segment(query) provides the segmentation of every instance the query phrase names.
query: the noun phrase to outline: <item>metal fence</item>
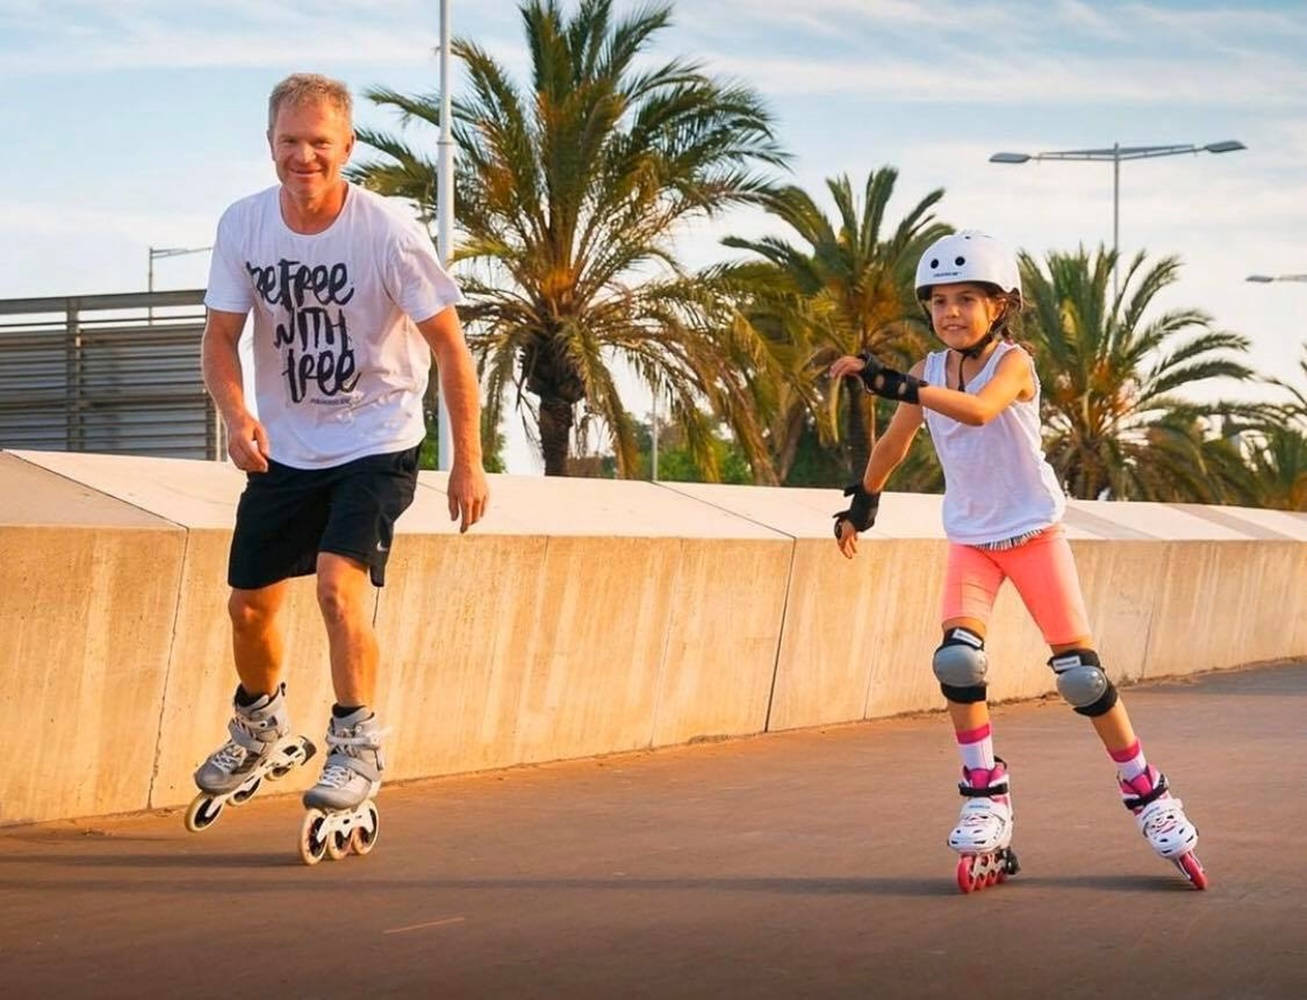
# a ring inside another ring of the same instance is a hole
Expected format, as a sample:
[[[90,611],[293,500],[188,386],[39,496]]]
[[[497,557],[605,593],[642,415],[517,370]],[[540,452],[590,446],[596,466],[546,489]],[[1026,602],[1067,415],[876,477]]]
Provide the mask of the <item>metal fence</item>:
[[[225,453],[221,422],[203,385],[200,358],[204,289],[162,292],[0,300],[0,447],[217,459]]]

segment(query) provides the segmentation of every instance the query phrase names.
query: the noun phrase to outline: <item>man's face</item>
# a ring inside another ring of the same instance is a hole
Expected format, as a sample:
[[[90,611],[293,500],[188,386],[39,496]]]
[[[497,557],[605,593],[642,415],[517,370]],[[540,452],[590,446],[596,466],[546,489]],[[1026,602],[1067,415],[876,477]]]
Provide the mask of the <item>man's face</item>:
[[[349,121],[333,104],[321,101],[306,101],[294,104],[283,104],[278,110],[274,124],[267,135],[278,178],[291,195],[298,200],[317,200],[335,188],[341,178],[341,170],[352,152],[354,137]]]

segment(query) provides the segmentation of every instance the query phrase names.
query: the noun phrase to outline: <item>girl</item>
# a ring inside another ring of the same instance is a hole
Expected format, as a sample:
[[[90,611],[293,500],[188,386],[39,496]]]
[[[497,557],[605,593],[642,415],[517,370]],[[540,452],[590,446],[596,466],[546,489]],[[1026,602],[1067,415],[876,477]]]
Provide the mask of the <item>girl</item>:
[[[1121,795],[1151,846],[1201,889],[1207,881],[1194,852],[1198,834],[1160,772],[1147,762],[1118,692],[1100,665],[1088,623],[1072,555],[1061,524],[1066,499],[1040,445],[1040,389],[1031,357],[1010,338],[1009,321],[1022,307],[1019,274],[1014,257],[984,233],[965,232],[940,238],[927,249],[916,270],[916,294],[945,350],[930,354],[907,374],[885,367],[869,354],[842,357],[830,368],[831,377],[860,376],[868,392],[900,402],[887,429],[874,446],[861,482],[846,488],[850,508],[836,514],[835,532],[841,552],[850,559],[857,552],[857,533],[873,526],[881,490],[925,420],[945,474],[944,527],[950,546],[941,609],[943,639],[932,664],[947,702],[962,760],[964,806],[948,843],[960,856],[956,877],[963,892],[991,885],[1018,870],[1012,839],[1012,809],[1006,762],[994,755],[986,696],[985,631],[997,590],[1010,577],[1049,645],[1059,693],[1079,713],[1089,718],[1117,768]]]

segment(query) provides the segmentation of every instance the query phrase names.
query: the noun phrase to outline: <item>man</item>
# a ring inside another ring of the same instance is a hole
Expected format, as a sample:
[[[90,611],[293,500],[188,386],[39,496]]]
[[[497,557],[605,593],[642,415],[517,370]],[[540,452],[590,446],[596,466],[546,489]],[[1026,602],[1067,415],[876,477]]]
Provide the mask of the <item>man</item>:
[[[479,439],[478,382],[455,309],[460,291],[441,267],[427,234],[378,196],[347,182],[340,174],[354,147],[350,95],[344,85],[321,76],[296,73],[278,84],[269,98],[268,142],[280,184],[233,204],[219,222],[207,295],[208,313],[202,348],[205,382],[226,424],[230,458],[249,478],[238,507],[228,573],[234,656],[238,679],[229,739],[195,773],[201,792],[186,819],[192,830],[209,824],[229,797],[249,796],[267,770],[282,773],[314,752],[291,737],[281,680],[283,644],[277,618],[291,577],[316,573],[318,599],[328,636],[335,701],[326,738],[329,750],[320,780],[303,798],[309,808],[358,820],[371,805],[382,778],[381,732],[373,710],[378,656],[368,585],[382,586],[396,518],[412,502],[424,425],[421,406],[432,352],[437,360],[454,442],[448,509],[463,532],[482,517],[488,497]],[[256,419],[244,399],[238,341],[251,308]],[[318,825],[314,850],[319,858],[324,834]]]

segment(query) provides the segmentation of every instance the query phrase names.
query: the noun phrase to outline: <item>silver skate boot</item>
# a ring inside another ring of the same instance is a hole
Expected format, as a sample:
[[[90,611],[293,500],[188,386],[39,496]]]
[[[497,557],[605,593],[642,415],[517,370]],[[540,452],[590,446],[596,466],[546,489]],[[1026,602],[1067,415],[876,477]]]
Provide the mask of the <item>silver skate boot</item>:
[[[193,833],[205,829],[218,819],[227,804],[240,805],[254,795],[264,779],[276,781],[311,758],[315,752],[313,744],[305,738],[291,735],[285,701],[285,684],[246,707],[233,698],[233,714],[228,726],[230,738],[207,758],[193,775],[200,792],[192,801],[185,815],[185,827]]]
[[[381,752],[382,731],[371,709],[365,706],[342,718],[331,717],[326,738],[329,750],[319,782],[304,793],[303,802],[308,811],[301,827],[299,848],[301,859],[308,865],[315,864],[325,856],[338,861],[351,851],[360,855],[368,854],[375,844],[379,828],[379,813],[374,799],[380,786],[384,763]]]

